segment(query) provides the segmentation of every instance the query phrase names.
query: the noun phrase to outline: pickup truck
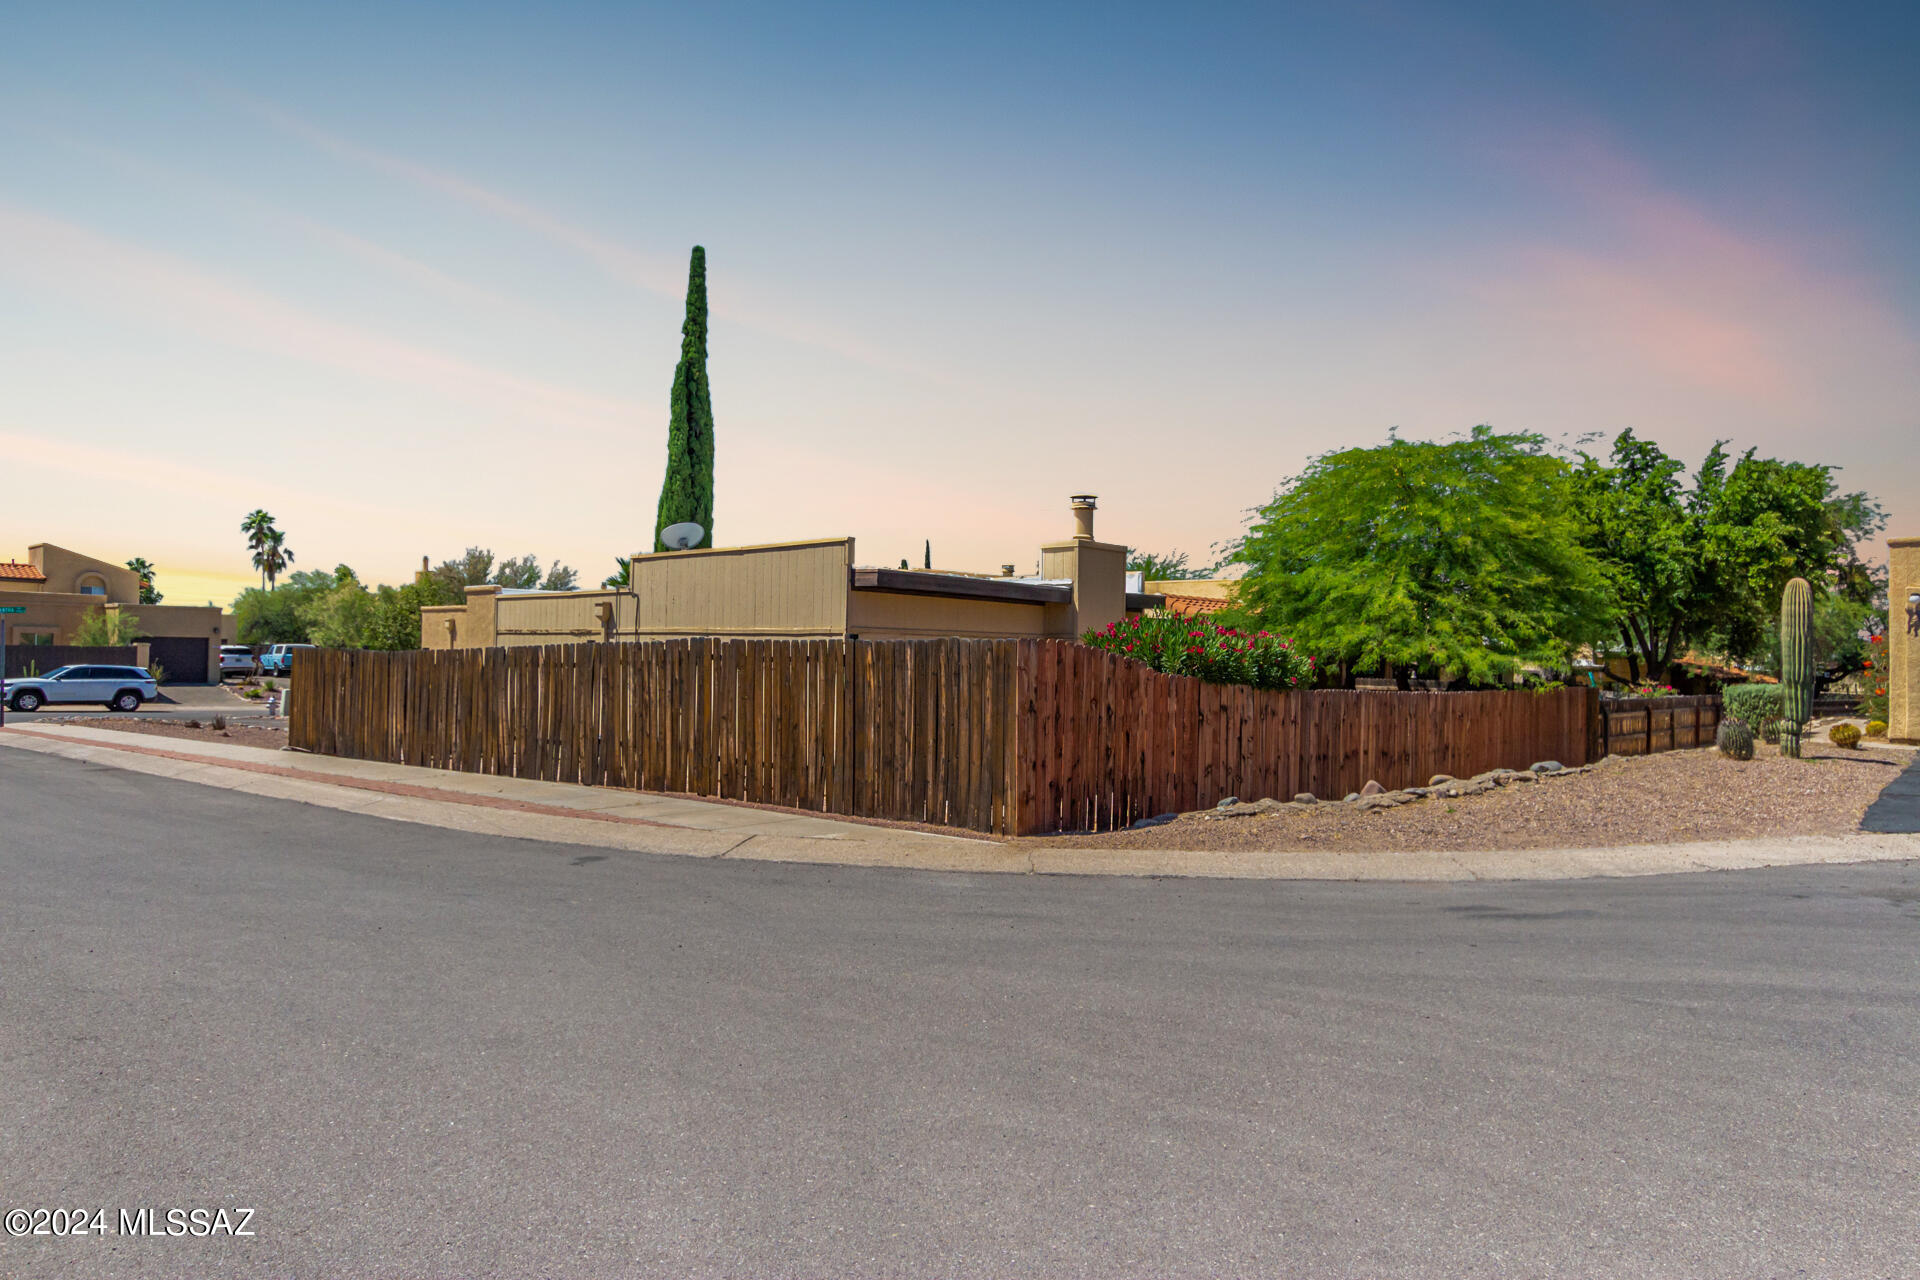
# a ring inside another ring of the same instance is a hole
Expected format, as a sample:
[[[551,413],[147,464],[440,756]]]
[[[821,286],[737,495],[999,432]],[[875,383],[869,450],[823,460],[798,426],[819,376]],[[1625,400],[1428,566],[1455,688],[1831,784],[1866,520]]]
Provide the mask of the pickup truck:
[[[316,647],[309,644],[274,644],[258,658],[262,676],[286,676],[290,673],[293,658],[298,651],[309,650]]]

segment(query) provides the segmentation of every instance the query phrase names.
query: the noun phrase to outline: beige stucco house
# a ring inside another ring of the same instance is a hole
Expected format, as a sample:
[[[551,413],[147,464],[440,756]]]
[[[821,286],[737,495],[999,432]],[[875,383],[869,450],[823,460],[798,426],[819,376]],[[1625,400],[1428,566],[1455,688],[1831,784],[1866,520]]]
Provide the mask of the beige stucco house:
[[[1086,494],[1073,498],[1074,536],[1041,546],[1038,575],[1019,578],[1009,565],[998,575],[859,566],[852,537],[752,546],[637,554],[631,558],[628,588],[562,592],[518,591],[492,586],[468,586],[464,604],[422,609],[422,646],[437,649],[693,637],[820,639],[905,639],[956,636],[989,638],[1070,637],[1161,604],[1160,597],[1128,589],[1125,546],[1093,538],[1094,499]]]
[[[96,609],[132,615],[148,646],[147,660],[166,668],[170,682],[211,684],[219,679],[219,648],[234,632],[231,617],[216,606],[140,605],[140,578],[125,567],[46,543],[29,546],[26,561],[0,561],[0,607],[19,608],[19,613],[0,614],[7,645],[68,645],[85,614]]]

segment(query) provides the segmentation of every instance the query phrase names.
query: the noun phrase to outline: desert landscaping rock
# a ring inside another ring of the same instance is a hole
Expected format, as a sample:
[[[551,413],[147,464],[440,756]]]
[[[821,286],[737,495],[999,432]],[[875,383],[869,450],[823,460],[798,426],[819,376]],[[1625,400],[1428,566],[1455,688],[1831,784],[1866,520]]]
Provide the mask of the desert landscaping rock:
[[[1471,786],[1456,782],[1440,791],[1419,788],[1354,799],[1353,805],[1279,804],[1271,816],[1239,822],[1178,821],[1138,832],[1035,838],[1049,845],[1156,849],[1319,851],[1454,851],[1588,847],[1840,834],[1857,831],[1865,808],[1908,762],[1904,754],[1842,750],[1823,741],[1806,743],[1807,758],[1795,761],[1761,745],[1752,761],[1729,760],[1712,747],[1636,757],[1612,757],[1592,768],[1545,775],[1515,771],[1504,786],[1493,782],[1471,795],[1444,795]]]
[[[1428,779],[1427,786],[1428,789],[1438,788],[1444,785],[1455,781],[1454,776],[1443,774],[1436,774]]]
[[[1377,780],[1369,780],[1361,789],[1360,793],[1363,797],[1368,796],[1375,796],[1384,793],[1386,789]]]
[[[1560,762],[1551,760],[1537,762],[1530,766],[1530,771],[1538,775],[1551,774],[1561,772],[1564,767]]]
[[[1311,792],[1301,792],[1294,795],[1293,802],[1298,805],[1312,805],[1317,803],[1317,799]]]

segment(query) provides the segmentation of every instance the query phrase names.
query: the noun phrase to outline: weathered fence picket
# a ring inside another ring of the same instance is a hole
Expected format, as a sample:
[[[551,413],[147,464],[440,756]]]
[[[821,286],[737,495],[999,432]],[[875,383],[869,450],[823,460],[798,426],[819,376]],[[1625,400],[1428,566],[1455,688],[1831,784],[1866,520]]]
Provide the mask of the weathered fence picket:
[[[1574,766],[1607,751],[1631,752],[1711,742],[1718,699],[1667,699],[1648,709],[1574,689],[1456,693],[1319,690],[1275,693],[1169,676],[1071,642],[1020,640],[808,641],[697,640],[395,653],[313,650],[294,666],[290,742],[299,750],[530,778],[680,792],[830,812],[1015,833],[1115,827],[1158,813],[1207,807],[1226,797],[1341,796],[1373,779],[1390,788],[1552,758]]]

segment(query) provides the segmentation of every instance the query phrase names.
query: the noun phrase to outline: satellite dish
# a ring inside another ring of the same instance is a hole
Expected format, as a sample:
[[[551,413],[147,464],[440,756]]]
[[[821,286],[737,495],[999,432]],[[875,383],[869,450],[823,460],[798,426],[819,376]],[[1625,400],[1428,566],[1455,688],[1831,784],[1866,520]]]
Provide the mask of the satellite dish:
[[[706,534],[704,528],[696,522],[680,522],[668,526],[661,531],[660,538],[665,547],[672,550],[689,549],[698,545]]]

